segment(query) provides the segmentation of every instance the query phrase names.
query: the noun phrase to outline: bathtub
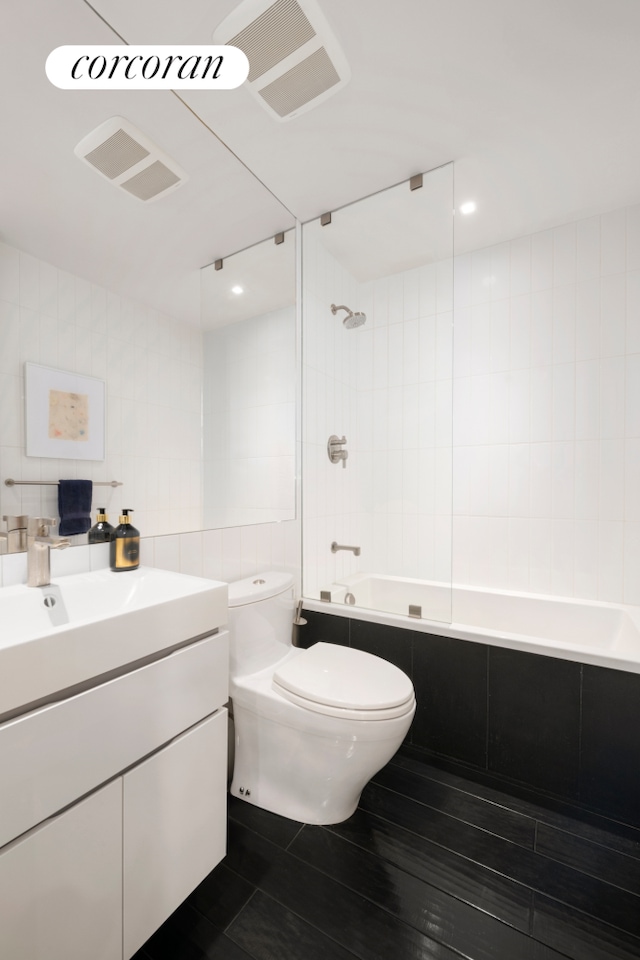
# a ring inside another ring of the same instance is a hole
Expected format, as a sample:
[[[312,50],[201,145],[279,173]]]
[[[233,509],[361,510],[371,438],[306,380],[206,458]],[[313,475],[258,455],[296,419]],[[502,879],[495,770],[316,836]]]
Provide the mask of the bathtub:
[[[510,648],[532,653],[640,673],[640,607],[455,585],[387,576],[370,575],[361,573],[329,585],[322,593],[322,600],[304,600],[305,609],[398,626],[417,631]]]

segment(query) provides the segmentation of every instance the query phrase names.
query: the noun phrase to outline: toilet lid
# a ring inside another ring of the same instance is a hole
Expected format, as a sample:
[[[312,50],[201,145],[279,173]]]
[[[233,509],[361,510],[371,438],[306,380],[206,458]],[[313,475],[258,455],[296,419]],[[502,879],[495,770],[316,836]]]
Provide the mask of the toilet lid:
[[[310,709],[335,715],[362,711],[365,719],[383,719],[401,715],[413,707],[414,696],[413,685],[405,673],[387,661],[357,649],[320,642],[300,654],[288,660],[273,673],[273,685],[283,696]]]

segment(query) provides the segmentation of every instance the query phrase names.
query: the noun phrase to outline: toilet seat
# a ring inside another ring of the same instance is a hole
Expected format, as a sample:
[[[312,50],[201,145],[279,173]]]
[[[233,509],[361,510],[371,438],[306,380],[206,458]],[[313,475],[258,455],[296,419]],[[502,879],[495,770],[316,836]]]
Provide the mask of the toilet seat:
[[[273,673],[272,688],[282,697],[308,710],[329,716],[357,720],[385,720],[403,716],[414,709],[415,702],[413,686],[406,674],[389,662],[358,649],[320,642],[292,658],[287,658]]]

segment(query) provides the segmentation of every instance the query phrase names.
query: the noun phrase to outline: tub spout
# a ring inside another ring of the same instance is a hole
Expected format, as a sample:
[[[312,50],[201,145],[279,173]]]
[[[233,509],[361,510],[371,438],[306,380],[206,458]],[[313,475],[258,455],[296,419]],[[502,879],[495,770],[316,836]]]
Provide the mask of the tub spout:
[[[339,544],[334,540],[331,544],[331,552],[335,554],[337,552],[342,550],[347,551],[351,551],[356,556],[360,556],[361,548],[358,546],[343,545]]]

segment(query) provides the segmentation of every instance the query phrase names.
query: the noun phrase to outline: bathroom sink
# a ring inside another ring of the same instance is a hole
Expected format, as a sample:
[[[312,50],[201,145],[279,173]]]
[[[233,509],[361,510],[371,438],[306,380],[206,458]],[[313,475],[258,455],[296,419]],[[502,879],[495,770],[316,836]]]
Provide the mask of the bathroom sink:
[[[141,567],[134,571],[114,573],[107,569],[56,578],[45,587],[12,586],[0,589],[0,716],[51,697],[57,693],[139,661],[151,658],[180,643],[211,632],[216,626],[227,621],[227,584],[152,568]]]

